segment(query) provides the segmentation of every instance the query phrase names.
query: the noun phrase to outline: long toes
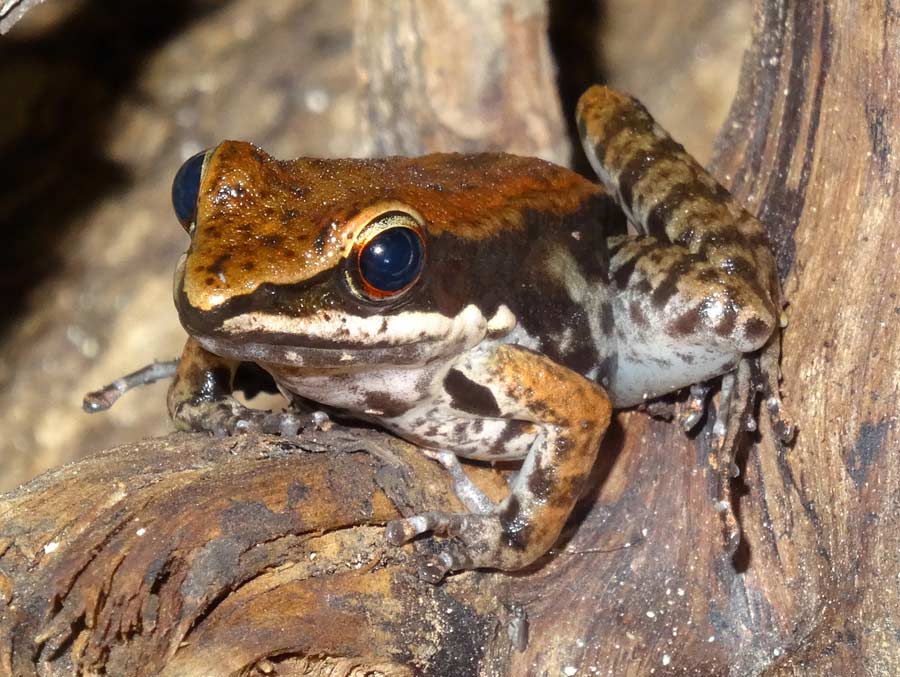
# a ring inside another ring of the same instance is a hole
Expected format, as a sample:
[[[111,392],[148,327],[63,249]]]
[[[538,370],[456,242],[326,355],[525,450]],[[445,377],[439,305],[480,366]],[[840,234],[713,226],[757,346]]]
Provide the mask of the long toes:
[[[385,538],[393,545],[401,545],[410,541],[423,533],[432,532],[437,535],[444,535],[448,532],[449,514],[436,512],[431,512],[403,519],[393,520],[386,525]]]
[[[424,557],[419,561],[418,574],[420,579],[431,584],[438,584],[452,571],[475,569],[473,562],[466,554],[464,549],[458,544],[449,541],[438,553]]]

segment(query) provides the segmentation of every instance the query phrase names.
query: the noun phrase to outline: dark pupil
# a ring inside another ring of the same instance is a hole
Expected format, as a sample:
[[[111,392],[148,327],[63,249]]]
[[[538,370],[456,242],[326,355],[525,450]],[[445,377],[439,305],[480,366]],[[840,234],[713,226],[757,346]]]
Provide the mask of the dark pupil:
[[[176,174],[172,186],[172,202],[175,213],[180,223],[187,229],[195,217],[203,162],[206,151],[202,151],[185,161]]]
[[[403,227],[396,227],[385,230],[372,239],[361,252],[359,262],[360,272],[365,281],[375,289],[385,292],[393,292],[401,290],[416,279],[421,269],[423,256],[423,247],[420,237],[413,230]]]

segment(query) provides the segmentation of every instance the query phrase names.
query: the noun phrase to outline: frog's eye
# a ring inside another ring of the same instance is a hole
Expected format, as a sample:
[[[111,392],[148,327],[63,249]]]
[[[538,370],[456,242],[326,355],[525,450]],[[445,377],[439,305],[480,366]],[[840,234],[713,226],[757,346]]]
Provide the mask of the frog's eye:
[[[203,151],[191,157],[182,164],[175,176],[172,186],[172,203],[176,216],[183,227],[188,231],[195,218],[203,164],[207,151]]]
[[[381,227],[372,228],[370,236],[361,243],[357,250],[357,261],[358,275],[365,295],[373,300],[382,300],[396,296],[410,288],[420,278],[425,260],[425,244],[419,228],[404,224],[413,221],[404,214],[382,220]]]

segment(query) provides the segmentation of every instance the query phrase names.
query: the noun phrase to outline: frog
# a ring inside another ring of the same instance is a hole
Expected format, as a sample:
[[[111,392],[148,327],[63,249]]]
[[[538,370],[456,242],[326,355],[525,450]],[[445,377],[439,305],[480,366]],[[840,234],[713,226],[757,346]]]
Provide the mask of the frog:
[[[603,86],[593,86],[580,97],[575,114],[581,142],[599,182],[542,159],[495,152],[358,159],[276,159],[249,142],[227,141],[184,162],[173,183],[173,205],[191,241],[175,270],[174,298],[179,318],[189,336],[168,393],[168,412],[178,428],[228,434],[257,429],[289,435],[304,423],[297,410],[252,410],[234,397],[236,375],[243,364],[262,369],[291,402],[306,402],[379,427],[410,442],[448,469],[465,511],[416,513],[387,523],[386,539],[397,547],[419,538],[435,539],[430,553],[421,557],[419,575],[435,583],[451,572],[484,568],[515,571],[532,564],[552,549],[586,484],[614,410],[630,408],[730,372],[774,338],[782,305],[775,263],[764,226],[662,128],[636,98]],[[521,462],[504,500],[492,501],[468,480],[458,459]]]

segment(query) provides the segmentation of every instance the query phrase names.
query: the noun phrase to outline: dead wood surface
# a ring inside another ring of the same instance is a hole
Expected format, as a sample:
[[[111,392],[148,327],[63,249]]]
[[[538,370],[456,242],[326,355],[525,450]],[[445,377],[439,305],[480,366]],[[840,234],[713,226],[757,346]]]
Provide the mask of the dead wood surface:
[[[433,587],[419,581],[408,549],[385,548],[382,525],[411,505],[458,510],[461,506],[448,490],[443,473],[413,448],[379,432],[336,428],[329,433],[309,433],[290,444],[276,437],[247,436],[216,441],[201,435],[174,434],[111,450],[44,475],[0,500],[0,674],[67,675],[76,673],[192,675],[235,674],[349,674],[352,669],[381,670],[382,674],[455,674],[453,666],[500,666],[507,662],[510,642],[505,629],[510,611],[497,600],[496,588],[507,583],[499,576],[459,577],[446,586]]]
[[[887,2],[759,0],[737,99],[718,143],[717,175],[765,222],[773,236],[790,308],[783,360],[785,400],[801,433],[789,451],[775,445],[763,416],[760,433],[737,457],[742,473],[733,492],[745,540],[734,558],[722,540],[706,433],[689,440],[674,425],[634,413],[621,414],[607,439],[595,482],[558,551],[536,569],[513,577],[484,572],[455,577],[437,589],[416,582],[408,551],[386,551],[380,543],[380,523],[401,511],[452,504],[443,475],[395,440],[362,433],[328,453],[304,453],[267,438],[212,441],[196,436],[173,436],[102,454],[44,476],[0,501],[0,668],[24,675],[37,662],[47,674],[69,674],[73,661],[122,668],[110,674],[145,674],[165,665],[169,675],[333,669],[314,660],[337,661],[347,675],[357,666],[380,666],[387,674],[562,674],[568,666],[580,674],[893,675],[900,664],[898,577],[900,560],[898,440],[900,213],[895,145],[900,137],[900,102],[892,89],[900,79],[900,18]],[[393,3],[391,41],[378,43],[381,3],[358,3],[371,31],[357,32],[360,55],[381,47],[383,60],[367,59],[370,85],[395,73],[417,84],[433,78],[421,44],[438,38],[451,21],[423,23],[411,4]],[[365,117],[387,128],[379,149],[389,152],[424,146],[456,129],[437,114],[431,98],[397,99],[401,114],[382,101]],[[516,607],[525,609],[529,640],[523,652],[514,652],[506,629]],[[508,140],[501,125],[486,128],[484,148]],[[546,106],[547,129],[559,130],[556,104]],[[507,23],[521,16],[510,5],[496,3]],[[529,30],[541,32],[544,16],[538,6]],[[466,69],[453,69],[440,77],[469,77]],[[504,96],[503,86],[477,90]],[[413,118],[414,130],[396,128]]]

